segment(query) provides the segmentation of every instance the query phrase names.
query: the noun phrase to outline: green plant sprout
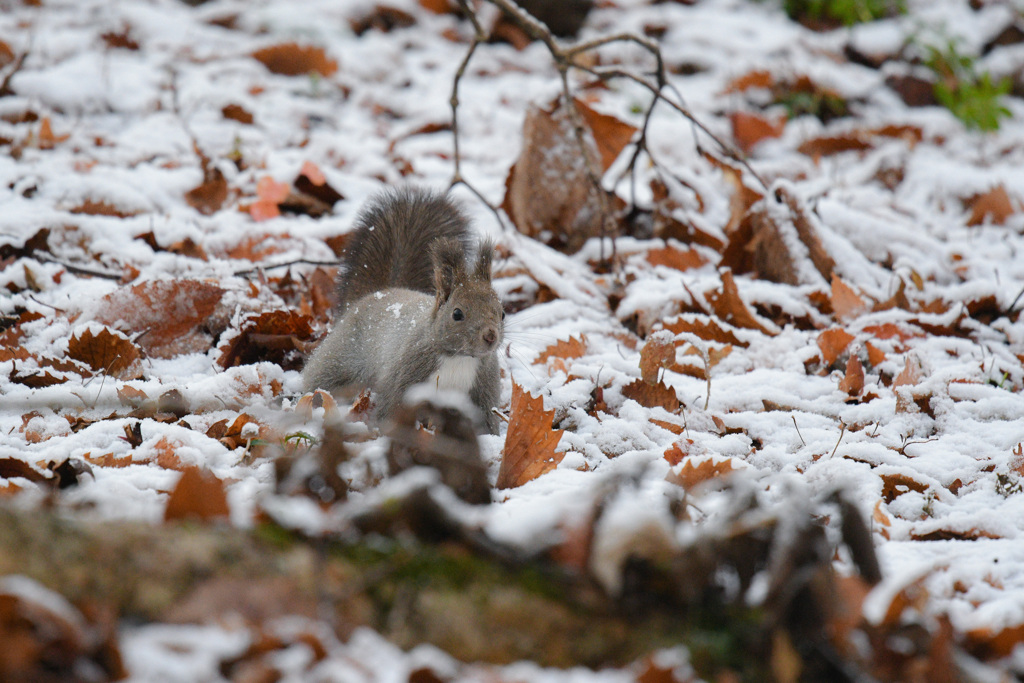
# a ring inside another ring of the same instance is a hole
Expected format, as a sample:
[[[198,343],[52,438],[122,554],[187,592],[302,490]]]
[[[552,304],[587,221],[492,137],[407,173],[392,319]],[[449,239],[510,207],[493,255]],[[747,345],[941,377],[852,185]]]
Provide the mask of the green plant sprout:
[[[936,99],[969,128],[989,132],[998,130],[1001,119],[1011,116],[1011,112],[1005,105],[1002,98],[1010,92],[1012,81],[1007,77],[995,82],[988,71],[979,74],[974,56],[961,54],[955,40],[950,39],[942,49],[930,45],[926,46],[929,54],[924,64],[938,76],[934,88]]]
[[[789,17],[798,21],[803,19],[832,21],[848,26],[906,13],[906,0],[784,0],[784,9]]]

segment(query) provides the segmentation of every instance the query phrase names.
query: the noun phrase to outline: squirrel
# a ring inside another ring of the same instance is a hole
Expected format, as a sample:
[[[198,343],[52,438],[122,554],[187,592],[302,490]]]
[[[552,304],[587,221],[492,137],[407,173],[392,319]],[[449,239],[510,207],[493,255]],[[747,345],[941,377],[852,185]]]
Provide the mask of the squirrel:
[[[504,332],[504,311],[491,282],[492,242],[481,241],[474,259],[468,259],[474,243],[467,217],[448,195],[417,188],[389,189],[371,198],[358,214],[337,284],[336,325],[310,356],[303,370],[304,391],[368,387],[374,394],[377,420],[387,420],[402,402],[408,388],[421,384],[465,393],[479,409],[487,432],[498,434],[498,418],[493,409],[500,399],[498,353]]]

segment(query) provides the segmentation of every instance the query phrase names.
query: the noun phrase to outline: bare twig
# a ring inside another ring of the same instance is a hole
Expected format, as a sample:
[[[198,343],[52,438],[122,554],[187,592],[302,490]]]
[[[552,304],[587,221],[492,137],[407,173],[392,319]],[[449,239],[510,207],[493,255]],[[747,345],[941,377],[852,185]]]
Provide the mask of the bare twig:
[[[74,265],[55,258],[39,250],[33,250],[32,257],[40,261],[52,263],[62,266],[71,273],[95,277],[117,281],[121,280],[123,276],[119,274],[102,271],[94,270]]]
[[[289,267],[293,265],[303,265],[324,266],[333,267],[341,265],[341,261],[321,261],[305,259],[297,259],[290,261],[276,264],[255,266],[251,268],[233,272],[233,276],[244,276],[268,270]]]
[[[833,458],[840,444],[845,433],[846,426],[844,422],[840,419],[840,434],[836,444],[832,452],[829,457]]]
[[[794,415],[790,415],[797,433],[803,447],[806,447],[806,443],[801,434],[797,423]]]

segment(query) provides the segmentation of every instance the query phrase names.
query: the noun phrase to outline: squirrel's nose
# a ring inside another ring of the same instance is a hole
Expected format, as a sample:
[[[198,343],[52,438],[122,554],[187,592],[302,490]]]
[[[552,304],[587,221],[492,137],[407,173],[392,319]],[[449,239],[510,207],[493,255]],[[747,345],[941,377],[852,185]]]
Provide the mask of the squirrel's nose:
[[[497,339],[497,332],[492,328],[488,328],[483,335],[483,341],[488,345],[494,345]]]

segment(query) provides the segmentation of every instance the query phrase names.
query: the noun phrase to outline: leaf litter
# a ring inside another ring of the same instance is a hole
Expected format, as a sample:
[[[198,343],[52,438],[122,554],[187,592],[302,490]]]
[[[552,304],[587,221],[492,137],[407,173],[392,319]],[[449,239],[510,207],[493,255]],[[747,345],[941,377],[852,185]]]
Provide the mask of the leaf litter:
[[[479,524],[495,542],[533,553],[557,530],[568,530],[561,556],[575,568],[627,581],[626,601],[659,597],[685,607],[694,596],[659,589],[685,577],[739,576],[744,600],[768,606],[788,627],[773,631],[769,658],[776,678],[793,680],[802,664],[792,594],[821,609],[838,652],[878,679],[942,680],[968,652],[978,673],[1024,671],[1019,644],[1024,623],[1022,450],[1024,405],[1024,250],[1019,114],[992,134],[968,133],[945,109],[900,105],[884,72],[847,61],[842,42],[877,41],[911,30],[896,18],[822,34],[798,26],[769,4],[619,2],[595,9],[586,30],[664,28],[663,53],[671,71],[702,64],[696,75],[672,77],[693,112],[744,148],[769,187],[695,143],[692,126],[663,107],[655,109],[648,132],[653,161],[612,187],[641,125],[634,91],[586,87],[580,105],[597,168],[606,172],[607,198],[590,192],[569,128],[552,96],[552,70],[538,47],[482,46],[462,85],[462,162],[483,194],[544,245],[496,232],[490,212],[463,196],[477,223],[501,241],[496,287],[518,302],[507,323],[513,356],[505,368],[503,436],[481,438],[478,453],[497,489]],[[300,13],[275,0],[256,8],[237,3],[102,6],[103,26],[82,24],[65,6],[16,7],[0,19],[0,37],[10,53],[1,127],[4,211],[0,256],[3,346],[0,350],[1,497],[96,520],[213,517],[247,529],[269,509],[296,499],[287,518],[300,528],[321,519],[297,498],[368,501],[389,472],[384,439],[371,432],[352,434],[307,472],[297,458],[284,488],[268,443],[277,440],[288,454],[326,436],[322,418],[349,406],[299,397],[298,357],[328,319],[324,281],[357,208],[378,186],[410,180],[443,188],[451,178],[448,89],[471,32],[452,15],[406,0],[375,10],[317,1]],[[166,633],[158,624],[129,628],[120,643],[126,668],[144,681],[168,670],[197,671],[218,657],[225,671],[294,672],[387,656],[400,677],[457,665],[417,650],[402,652],[367,631],[344,643],[318,632],[235,631],[207,625]],[[55,608],[43,588],[4,584],[4,604],[76,644],[71,652],[116,676],[121,667],[103,621]],[[922,22],[971,38],[1006,22],[997,5],[948,1],[911,9]],[[635,198],[652,228],[622,230],[613,277],[592,268],[608,245],[592,213],[602,203],[619,210]],[[688,669],[663,653],[608,680],[673,680]],[[783,120],[777,106],[789,93],[857,103]],[[865,542],[851,526],[863,516],[881,577],[853,559]],[[90,46],[75,58],[56,48],[50,30]],[[269,656],[315,645],[313,663]],[[627,51],[605,56],[625,68],[648,68]],[[45,642],[38,658],[9,666],[56,666]],[[784,581],[795,566],[814,574],[805,585]],[[535,679],[569,680],[567,673],[534,669]],[[86,625],[104,636],[83,642]],[[794,78],[792,64],[815,65]],[[411,444],[437,436],[415,431]]]

